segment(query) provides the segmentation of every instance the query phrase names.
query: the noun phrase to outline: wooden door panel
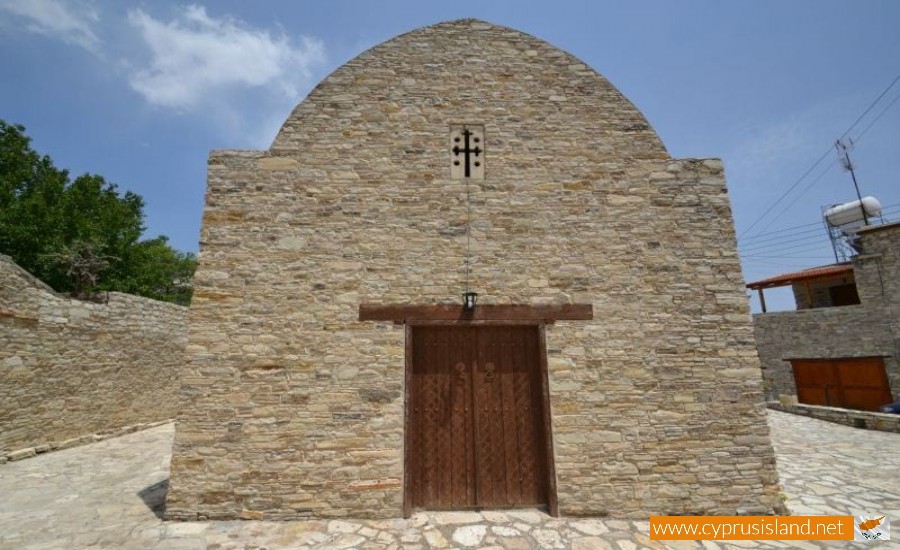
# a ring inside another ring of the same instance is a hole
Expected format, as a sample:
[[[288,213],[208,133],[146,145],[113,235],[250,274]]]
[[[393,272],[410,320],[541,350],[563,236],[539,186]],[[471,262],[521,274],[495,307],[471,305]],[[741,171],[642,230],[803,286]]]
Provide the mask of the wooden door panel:
[[[791,360],[799,403],[829,406],[863,410],[879,410],[880,406],[892,400],[883,360],[879,357],[857,358]]]
[[[800,403],[814,405],[829,406],[827,396],[824,388],[814,387],[799,387],[798,385],[797,390],[798,402]]]
[[[449,348],[451,335],[445,332],[436,334],[437,360],[440,366],[434,377],[435,381],[434,421],[435,443],[434,449],[436,470],[433,477],[436,508],[451,508],[450,489],[451,466],[450,457],[451,450],[450,393],[450,383],[452,368],[449,355]]]
[[[474,504],[473,453],[471,426],[467,421],[466,410],[470,408],[470,381],[466,372],[460,377],[459,364],[466,368],[471,356],[471,347],[466,333],[458,329],[413,331],[413,358],[409,405],[412,411],[408,437],[410,480],[409,497],[413,506],[446,509]]]
[[[843,403],[842,407],[851,409],[873,411],[880,411],[882,406],[891,402],[891,398],[889,393],[886,394],[881,388],[861,388],[853,389],[843,388]]]
[[[408,500],[412,508],[448,509],[502,507],[547,504],[547,487],[543,431],[543,402],[538,328],[534,326],[496,327],[436,327],[417,327],[412,331],[411,372],[408,383],[410,413],[407,438]]]
[[[471,384],[471,374],[469,366],[465,361],[457,361],[453,367],[451,391],[452,454],[451,465],[452,478],[451,487],[451,502],[454,507],[466,507],[475,505],[474,478],[474,447],[472,439],[472,430],[470,409],[472,405]],[[462,342],[458,341],[454,343],[459,346]]]
[[[503,342],[500,340],[505,336],[501,328],[486,327],[479,330],[477,336],[476,389],[479,411],[478,429],[480,434],[476,455],[480,474],[478,481],[479,495],[479,504],[490,507],[500,507],[509,505],[507,486],[507,466],[516,454],[516,450],[507,447],[503,412],[502,369],[504,358]]]
[[[475,446],[474,437],[472,379],[470,366],[473,356],[473,350],[470,330],[456,329],[447,332],[452,335],[448,349],[448,365],[452,364],[452,379],[451,392],[452,410],[449,410],[453,427],[452,451],[447,455],[453,457],[449,469],[453,474],[452,491],[453,495],[451,507],[456,508],[470,507],[476,505]]]
[[[872,358],[861,358],[836,362],[836,369],[844,397],[842,407],[862,410],[879,411],[881,406],[893,401],[890,390],[883,359],[879,357]]]
[[[841,360],[834,363],[837,369],[838,377],[842,385],[849,386],[879,387],[883,385],[885,375],[883,359],[879,358],[864,358],[853,360]]]
[[[479,366],[476,381],[482,418],[479,422],[479,429],[490,432],[490,438],[484,437],[479,441],[488,447],[479,446],[476,451],[480,465],[479,472],[488,477],[479,486],[487,506],[508,506],[546,503],[546,482],[543,478],[542,426],[540,385],[541,381],[538,360],[537,329],[533,327],[493,327],[479,331],[478,348]]]
[[[408,345],[408,351],[412,356],[409,360],[408,372],[406,377],[407,389],[405,440],[405,465],[406,495],[409,508],[421,506],[424,501],[422,493],[423,481],[422,477],[423,465],[422,453],[418,451],[422,448],[422,435],[421,416],[422,412],[421,397],[422,393],[420,369],[419,365],[423,365],[424,347],[424,335],[419,331],[407,331],[408,337],[413,340],[412,345]]]
[[[516,352],[517,348],[515,340],[508,334],[498,335],[496,342],[500,351],[497,361],[499,376],[499,387],[502,399],[501,407],[504,453],[506,457],[505,470],[505,489],[508,505],[525,502],[521,490],[520,455],[526,451],[520,446],[517,431],[517,419],[521,411],[516,407],[515,390],[515,375],[517,364]]]
[[[806,404],[826,406],[839,406],[842,401],[840,394],[839,383],[835,370],[832,364],[818,360],[791,360],[798,397],[798,402]]]
[[[522,425],[527,434],[521,439],[523,443],[523,451],[521,456],[523,495],[529,503],[548,502],[548,481],[549,477],[547,449],[543,424],[544,406],[542,391],[543,381],[538,361],[540,361],[540,348],[537,336],[528,339],[519,349],[520,366],[517,372],[523,388],[521,396],[517,395],[517,408],[522,411]],[[523,389],[527,384],[527,392]]]
[[[497,454],[503,452],[501,446],[494,444],[498,441],[502,441],[502,428],[498,431],[494,408],[495,404],[493,377],[496,376],[492,371],[489,375],[488,365],[493,370],[494,364],[485,362],[485,355],[480,348],[475,365],[475,375],[474,379],[477,411],[476,424],[477,439],[475,452],[478,472],[477,485],[477,499],[480,506],[495,507],[504,503],[505,495],[499,494],[502,489],[495,481],[498,476],[502,475],[503,457]]]
[[[802,360],[793,360],[792,364],[794,372],[795,381],[798,386],[809,387],[824,387],[828,385],[837,385],[838,381],[834,370],[829,363],[820,361]]]

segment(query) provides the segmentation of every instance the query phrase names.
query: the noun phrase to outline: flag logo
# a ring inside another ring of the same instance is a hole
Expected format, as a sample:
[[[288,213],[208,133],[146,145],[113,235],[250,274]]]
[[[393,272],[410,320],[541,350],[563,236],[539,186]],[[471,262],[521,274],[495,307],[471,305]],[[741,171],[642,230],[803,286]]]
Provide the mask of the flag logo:
[[[883,515],[875,515],[871,516],[854,516],[854,541],[880,540],[890,540],[890,517]]]

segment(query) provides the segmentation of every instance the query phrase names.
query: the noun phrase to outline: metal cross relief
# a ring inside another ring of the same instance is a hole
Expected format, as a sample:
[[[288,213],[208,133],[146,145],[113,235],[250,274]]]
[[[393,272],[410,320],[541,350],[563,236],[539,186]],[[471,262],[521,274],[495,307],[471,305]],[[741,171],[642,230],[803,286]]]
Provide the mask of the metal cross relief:
[[[483,127],[472,125],[451,126],[451,175],[453,179],[469,178],[484,179],[484,140]]]
[[[482,151],[481,147],[476,144],[480,141],[478,137],[473,137],[472,132],[466,128],[462,131],[464,146],[461,148],[457,142],[453,149],[454,156],[458,157],[460,154],[464,154],[464,173],[465,177],[471,177],[471,166],[473,162],[481,163],[477,159]],[[475,144],[474,148],[471,147],[470,138]],[[469,156],[474,154],[474,159]],[[459,141],[458,137],[454,140]],[[454,161],[459,163],[459,160]]]

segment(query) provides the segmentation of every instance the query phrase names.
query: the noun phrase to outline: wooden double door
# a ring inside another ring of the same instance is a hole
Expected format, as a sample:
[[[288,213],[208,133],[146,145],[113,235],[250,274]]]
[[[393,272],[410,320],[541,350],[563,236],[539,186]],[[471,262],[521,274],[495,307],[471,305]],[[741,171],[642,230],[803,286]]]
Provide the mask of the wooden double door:
[[[553,514],[555,502],[551,472],[545,367],[541,327],[530,325],[508,326],[441,326],[411,326],[411,359],[407,365],[406,455],[406,512],[416,509],[468,509],[547,505]]]
[[[799,403],[828,406],[860,410],[879,411],[881,406],[893,401],[882,357],[864,357],[862,358],[815,359],[791,359]]]

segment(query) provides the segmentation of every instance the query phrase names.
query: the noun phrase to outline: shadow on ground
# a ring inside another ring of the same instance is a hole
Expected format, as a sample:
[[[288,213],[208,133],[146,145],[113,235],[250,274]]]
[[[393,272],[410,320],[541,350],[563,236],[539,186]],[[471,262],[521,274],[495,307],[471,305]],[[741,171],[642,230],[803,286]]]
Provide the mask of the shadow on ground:
[[[164,519],[165,504],[169,483],[169,479],[165,479],[147,487],[136,494],[143,500],[146,506],[160,519]]]

